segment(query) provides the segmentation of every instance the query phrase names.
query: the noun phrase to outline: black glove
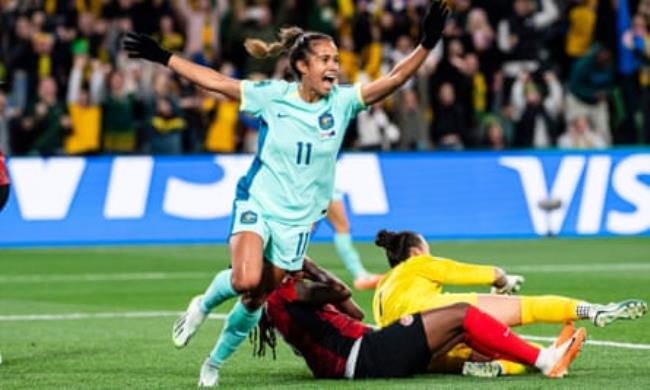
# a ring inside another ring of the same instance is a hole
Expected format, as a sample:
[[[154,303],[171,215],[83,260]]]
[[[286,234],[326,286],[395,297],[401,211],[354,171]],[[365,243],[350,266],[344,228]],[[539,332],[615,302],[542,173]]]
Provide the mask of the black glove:
[[[168,63],[172,53],[162,48],[151,38],[145,35],[133,32],[128,32],[123,42],[123,47],[128,54],[128,58],[140,58],[159,63],[166,66]]]
[[[449,7],[447,5],[445,0],[433,0],[422,22],[422,34],[420,44],[427,49],[432,49],[440,38],[445,25],[446,19],[450,13]]]

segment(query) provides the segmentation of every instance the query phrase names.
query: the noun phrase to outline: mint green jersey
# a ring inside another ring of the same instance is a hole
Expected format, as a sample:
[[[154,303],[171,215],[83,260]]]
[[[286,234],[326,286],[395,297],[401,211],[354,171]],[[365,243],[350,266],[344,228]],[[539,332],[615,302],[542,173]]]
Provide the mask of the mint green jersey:
[[[238,181],[236,200],[253,200],[262,207],[263,217],[293,225],[313,223],[324,215],[332,196],[334,184],[336,160],[349,122],[364,108],[359,86],[343,86],[335,85],[328,96],[315,103],[304,102],[298,92],[298,83],[275,80],[254,81],[241,81],[241,110],[259,118],[261,122],[257,152],[248,173]]]

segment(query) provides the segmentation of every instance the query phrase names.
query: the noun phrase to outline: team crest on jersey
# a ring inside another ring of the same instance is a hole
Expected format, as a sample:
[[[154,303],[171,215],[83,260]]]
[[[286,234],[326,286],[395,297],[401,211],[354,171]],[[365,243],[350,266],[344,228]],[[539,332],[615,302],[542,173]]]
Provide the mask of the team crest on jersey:
[[[318,118],[319,124],[321,131],[327,130],[331,129],[334,125],[334,118],[332,114],[328,112],[323,114]]]
[[[241,214],[240,221],[240,223],[245,224],[255,224],[257,221],[258,217],[256,213],[252,211],[245,211],[245,212]]]

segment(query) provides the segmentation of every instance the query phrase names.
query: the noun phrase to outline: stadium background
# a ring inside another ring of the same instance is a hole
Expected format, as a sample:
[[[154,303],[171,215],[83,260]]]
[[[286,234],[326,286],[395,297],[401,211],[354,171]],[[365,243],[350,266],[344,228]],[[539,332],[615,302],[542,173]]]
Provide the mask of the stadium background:
[[[13,190],[0,219],[0,388],[192,388],[198,366],[216,338],[222,320],[209,323],[187,350],[173,352],[168,332],[175,315],[229,261],[224,241],[234,182],[255,149],[257,122],[238,113],[236,103],[203,93],[159,67],[130,61],[118,50],[121,33],[132,29],[153,35],[169,48],[236,77],[286,77],[287,59],[257,62],[242,52],[243,38],[253,36],[272,40],[279,25],[293,24],[335,35],[341,49],[342,82],[361,82],[378,77],[413,47],[426,1],[199,1],[0,0],[0,148],[7,156]],[[336,184],[345,192],[354,238],[367,242],[380,227],[417,229],[434,241],[434,253],[461,260],[502,265],[507,270],[526,275],[525,293],[558,293],[602,302],[633,297],[650,300],[650,202],[650,78],[648,74],[650,1],[584,1],[528,0],[507,1],[453,0],[454,14],[439,45],[421,72],[384,105],[371,107],[349,130]],[[569,379],[553,385],[573,388],[601,386],[643,388],[650,384],[648,321],[589,330],[595,344],[587,345]],[[251,359],[250,348],[244,345],[224,372],[223,385],[231,387],[426,387],[540,387],[539,376],[485,382],[436,376],[389,382],[313,382],[300,359],[282,346],[278,361]],[[330,244],[330,227],[320,224],[309,254],[349,281]],[[387,269],[380,252],[369,243],[358,244],[365,264],[376,273]],[[524,334],[545,337],[554,335],[558,327],[536,326],[523,329]],[[546,214],[539,202],[559,200],[560,208]],[[369,313],[371,293],[357,292],[356,297]],[[175,246],[171,243],[215,244]]]

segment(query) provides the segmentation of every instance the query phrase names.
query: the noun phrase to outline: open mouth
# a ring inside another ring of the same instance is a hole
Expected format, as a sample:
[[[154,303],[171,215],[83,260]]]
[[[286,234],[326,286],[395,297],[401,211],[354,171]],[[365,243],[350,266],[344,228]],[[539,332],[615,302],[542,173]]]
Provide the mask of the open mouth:
[[[336,75],[324,75],[322,79],[324,83],[328,85],[328,86],[332,86],[336,81],[337,79]]]

